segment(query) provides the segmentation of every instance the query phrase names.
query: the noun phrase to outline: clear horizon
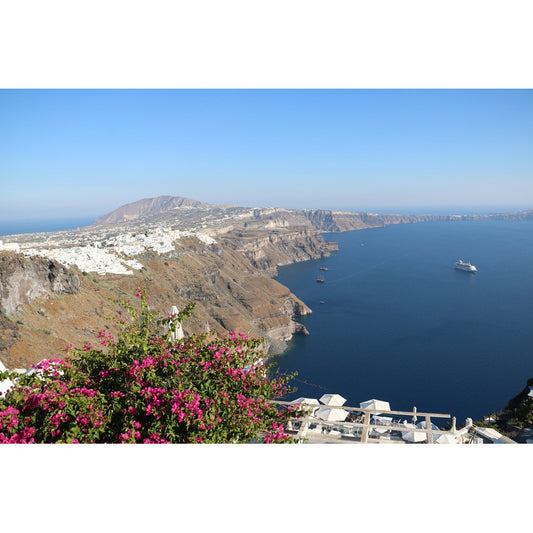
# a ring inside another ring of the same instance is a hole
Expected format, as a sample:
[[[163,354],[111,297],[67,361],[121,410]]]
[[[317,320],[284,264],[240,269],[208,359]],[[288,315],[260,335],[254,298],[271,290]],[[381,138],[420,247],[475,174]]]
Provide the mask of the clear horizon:
[[[501,206],[515,210],[533,208],[533,91],[480,89],[380,90],[347,89],[257,90],[178,90],[28,90],[0,89],[0,169],[3,193],[0,199],[1,219],[99,217],[125,204],[162,195],[183,196],[210,203],[293,208],[316,208],[366,211],[379,210],[420,213],[424,208],[486,211]]]

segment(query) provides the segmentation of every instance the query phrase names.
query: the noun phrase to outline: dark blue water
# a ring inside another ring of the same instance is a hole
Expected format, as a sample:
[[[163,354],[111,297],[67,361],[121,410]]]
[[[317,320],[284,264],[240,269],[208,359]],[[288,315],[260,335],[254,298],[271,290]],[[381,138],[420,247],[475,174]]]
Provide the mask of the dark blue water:
[[[324,235],[326,239],[339,242],[339,251],[329,258],[286,266],[279,269],[278,280],[289,288],[312,308],[313,314],[301,319],[310,332],[310,336],[298,336],[291,342],[290,349],[278,359],[280,370],[300,372],[297,378],[324,388],[293,382],[299,390],[289,398],[305,395],[318,398],[325,392],[339,393],[348,399],[347,406],[373,398],[388,400],[393,410],[409,410],[415,405],[419,411],[452,414],[462,424],[467,416],[477,419],[490,412],[504,408],[508,400],[523,389],[528,378],[533,376],[533,221],[467,221],[423,223]],[[480,270],[476,275],[453,269],[457,259],[469,260]],[[325,284],[315,282],[320,274],[326,279]],[[319,266],[329,267],[329,272],[320,272]]]
[[[0,236],[28,233],[49,232],[74,229],[92,224],[96,217],[83,216],[72,218],[38,219],[14,220],[0,220]]]

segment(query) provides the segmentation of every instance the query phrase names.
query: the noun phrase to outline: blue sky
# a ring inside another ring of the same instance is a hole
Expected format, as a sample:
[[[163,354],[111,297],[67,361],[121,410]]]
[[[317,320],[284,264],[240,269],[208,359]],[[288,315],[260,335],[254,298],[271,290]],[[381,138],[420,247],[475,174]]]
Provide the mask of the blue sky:
[[[268,205],[295,208],[393,209],[444,208],[448,206],[533,208],[533,90],[295,90],[22,90],[0,89],[0,219],[99,215],[138,199],[163,195],[185,196],[208,202],[253,206]]]

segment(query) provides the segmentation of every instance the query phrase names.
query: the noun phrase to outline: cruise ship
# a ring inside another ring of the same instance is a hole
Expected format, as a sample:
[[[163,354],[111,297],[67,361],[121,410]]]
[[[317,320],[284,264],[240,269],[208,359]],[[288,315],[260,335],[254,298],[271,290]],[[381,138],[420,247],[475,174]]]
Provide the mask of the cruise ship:
[[[466,262],[466,263],[461,260],[460,260],[455,263],[455,268],[465,271],[470,272],[477,272],[477,268],[469,262]]]

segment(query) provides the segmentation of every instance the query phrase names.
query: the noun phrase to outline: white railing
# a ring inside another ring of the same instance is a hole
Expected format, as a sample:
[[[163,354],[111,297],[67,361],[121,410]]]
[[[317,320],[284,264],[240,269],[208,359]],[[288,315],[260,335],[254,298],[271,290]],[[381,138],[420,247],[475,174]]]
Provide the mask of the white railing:
[[[390,438],[390,432],[395,431],[423,433],[427,436],[423,439],[429,443],[433,443],[435,434],[439,436],[447,434],[455,437],[457,433],[456,428],[456,419],[449,414],[418,412],[416,407],[411,411],[386,411],[378,409],[344,406],[330,406],[324,405],[319,407],[341,408],[351,413],[358,413],[358,418],[354,421],[330,422],[314,417],[312,413],[317,405],[304,402],[300,404],[314,409],[301,419],[292,419],[293,424],[300,424],[295,436],[299,439],[304,439],[310,431],[316,435],[342,437],[359,439],[360,443],[366,443],[369,439],[384,440],[385,433],[387,440],[395,440]],[[452,430],[433,429],[431,418],[452,419]],[[402,421],[401,418],[394,419],[394,415],[406,417],[410,417],[413,422],[422,417],[425,422],[425,428],[421,428],[406,426],[407,420]],[[294,406],[293,402],[276,400],[271,402],[279,405]],[[311,425],[316,423],[316,428],[320,428],[320,432],[315,432]],[[377,432],[379,436],[375,437],[371,436]],[[385,430],[381,435],[379,430]]]

